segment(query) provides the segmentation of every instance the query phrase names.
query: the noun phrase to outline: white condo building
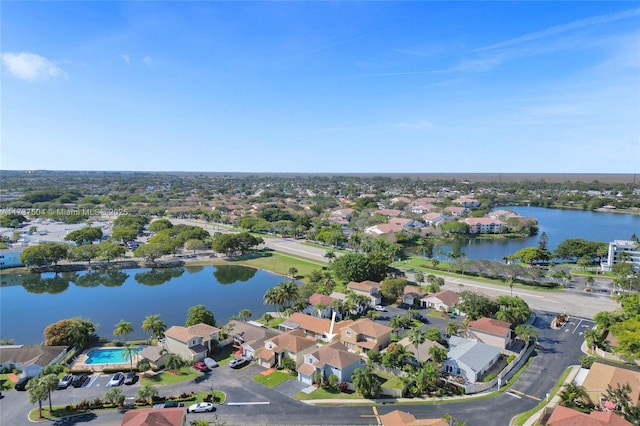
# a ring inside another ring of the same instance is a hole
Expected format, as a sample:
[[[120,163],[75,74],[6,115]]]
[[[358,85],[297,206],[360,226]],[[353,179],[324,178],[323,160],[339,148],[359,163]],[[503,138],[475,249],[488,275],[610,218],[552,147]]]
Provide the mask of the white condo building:
[[[640,242],[623,240],[616,240],[613,242],[609,243],[608,258],[602,262],[601,267],[603,271],[610,271],[613,265],[622,261],[632,262],[633,270],[640,273]],[[628,253],[628,256],[621,256],[621,253]]]

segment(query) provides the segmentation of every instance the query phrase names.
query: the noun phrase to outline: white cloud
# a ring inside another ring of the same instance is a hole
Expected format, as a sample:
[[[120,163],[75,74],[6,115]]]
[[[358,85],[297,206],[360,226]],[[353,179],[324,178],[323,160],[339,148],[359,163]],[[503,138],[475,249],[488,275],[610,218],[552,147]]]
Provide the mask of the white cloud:
[[[12,75],[20,79],[30,81],[45,80],[60,77],[66,77],[67,75],[62,69],[47,59],[39,55],[27,52],[19,53],[6,53],[2,55],[2,61]]]
[[[121,56],[121,57],[125,64],[130,64],[130,59],[129,55],[124,54],[122,55]]]
[[[142,58],[141,62],[142,62],[147,65],[150,66],[153,64],[153,58],[150,56],[146,56]]]

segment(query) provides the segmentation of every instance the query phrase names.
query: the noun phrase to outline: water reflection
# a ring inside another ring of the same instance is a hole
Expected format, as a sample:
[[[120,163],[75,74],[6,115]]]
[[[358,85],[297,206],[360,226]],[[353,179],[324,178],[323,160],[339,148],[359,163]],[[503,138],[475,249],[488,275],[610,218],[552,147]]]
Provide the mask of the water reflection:
[[[27,275],[22,281],[22,285],[26,291],[30,293],[41,294],[45,293],[52,294],[58,294],[67,290],[70,282],[74,273],[65,272],[63,273],[56,274],[52,277],[43,278],[39,275]]]
[[[66,291],[69,287],[70,283],[74,283],[77,287],[92,288],[101,286],[108,287],[121,287],[130,275],[121,270],[104,270],[102,271],[90,271],[85,273],[71,272],[65,272],[52,274],[30,274],[18,277],[19,283],[24,289],[30,293],[39,294],[57,294]]]
[[[257,271],[257,269],[252,268],[243,266],[229,265],[224,265],[222,266],[217,266],[215,271],[213,275],[217,281],[221,284],[231,284],[237,281],[245,282],[253,278]]]
[[[128,274],[121,270],[105,270],[103,271],[93,271],[82,274],[77,274],[72,280],[74,284],[80,287],[87,287],[85,288],[97,287],[101,285],[107,287],[121,287],[129,276]]]
[[[185,269],[181,267],[173,268],[152,269],[151,271],[136,273],[134,279],[140,284],[150,286],[154,286],[161,285],[166,283],[172,279],[180,277],[185,271]]]

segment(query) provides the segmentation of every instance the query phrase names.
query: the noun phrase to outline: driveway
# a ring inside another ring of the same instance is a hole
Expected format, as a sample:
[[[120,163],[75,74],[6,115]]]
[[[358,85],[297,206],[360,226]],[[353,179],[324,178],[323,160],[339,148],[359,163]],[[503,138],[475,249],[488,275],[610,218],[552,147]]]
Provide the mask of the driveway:
[[[277,391],[285,395],[290,397],[309,386],[309,385],[294,379],[290,379],[273,388]]]

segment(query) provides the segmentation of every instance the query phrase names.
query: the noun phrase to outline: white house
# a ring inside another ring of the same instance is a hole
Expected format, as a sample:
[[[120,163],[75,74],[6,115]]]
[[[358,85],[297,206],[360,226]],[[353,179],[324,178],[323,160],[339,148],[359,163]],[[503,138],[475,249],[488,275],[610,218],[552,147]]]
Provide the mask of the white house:
[[[621,240],[616,240],[613,242],[609,243],[608,257],[601,265],[601,269],[605,271],[611,271],[612,266],[623,261],[631,263],[635,272],[640,271],[640,243],[635,241]],[[627,253],[624,255],[621,253]]]
[[[484,374],[498,361],[501,353],[501,349],[497,347],[485,344],[481,342],[466,339],[456,336],[452,336],[449,341],[449,348],[448,358],[444,364],[445,373],[456,376],[463,376],[468,382],[473,383],[481,379]]]

